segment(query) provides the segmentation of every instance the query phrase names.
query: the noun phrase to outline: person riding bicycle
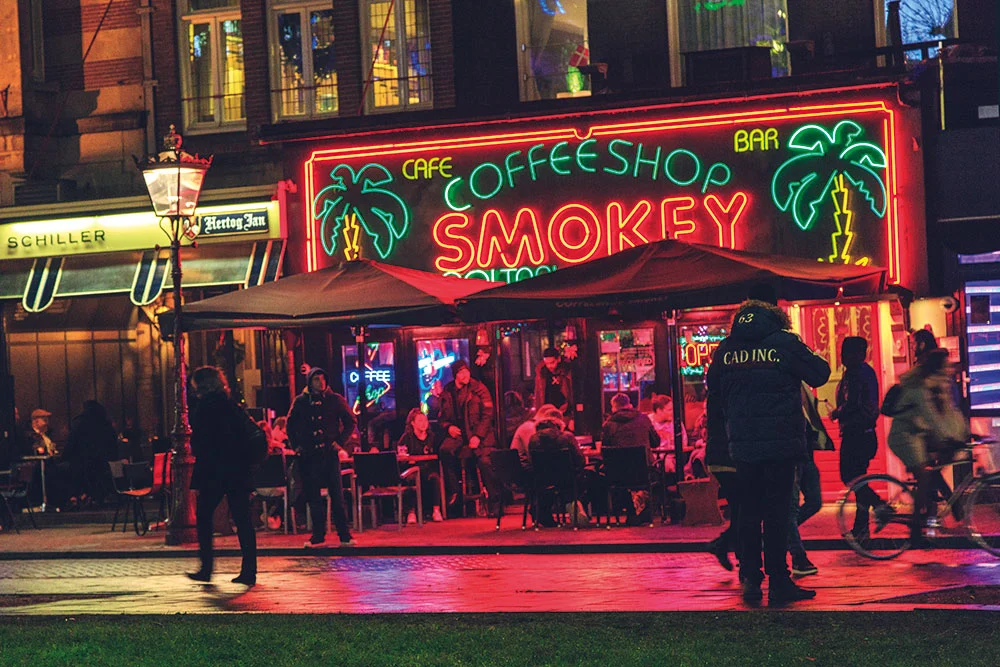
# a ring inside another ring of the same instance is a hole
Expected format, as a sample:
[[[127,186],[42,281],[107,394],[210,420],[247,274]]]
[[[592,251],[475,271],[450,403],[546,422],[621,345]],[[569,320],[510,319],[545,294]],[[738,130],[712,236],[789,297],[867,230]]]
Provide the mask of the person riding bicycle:
[[[914,335],[917,347],[917,362],[913,368],[902,375],[899,383],[888,392],[882,405],[882,413],[893,419],[888,438],[889,449],[898,457],[917,480],[915,519],[911,527],[911,534],[914,540],[921,541],[922,527],[928,516],[934,516],[935,490],[941,489],[947,495],[950,491],[939,470],[931,469],[935,464],[951,460],[957,450],[968,438],[969,433],[965,418],[955,404],[953,372],[949,363],[947,350],[939,348],[932,334],[924,329]]]

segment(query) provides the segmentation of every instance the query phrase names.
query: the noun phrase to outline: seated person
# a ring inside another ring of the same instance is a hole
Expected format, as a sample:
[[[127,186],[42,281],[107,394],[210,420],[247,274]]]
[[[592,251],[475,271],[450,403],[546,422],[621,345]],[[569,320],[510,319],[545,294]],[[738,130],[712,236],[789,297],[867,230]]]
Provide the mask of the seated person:
[[[535,433],[530,437],[528,445],[529,457],[532,461],[532,469],[536,474],[542,472],[534,466],[534,458],[539,452],[568,451],[572,453],[571,459],[574,472],[577,478],[578,497],[583,497],[586,483],[583,474],[585,467],[585,458],[573,434],[567,431],[560,412],[553,408],[549,415],[536,423]],[[539,516],[534,518],[540,525],[555,525],[553,518],[552,497],[538,498]],[[571,489],[561,489],[562,493],[568,493]]]
[[[397,454],[405,455],[437,454],[437,444],[433,435],[430,431],[430,424],[426,415],[418,408],[413,408],[408,412],[404,433],[396,444]],[[430,505],[432,521],[439,522],[443,520],[441,509],[439,469],[435,461],[419,463],[424,508],[420,509],[426,513],[426,508]],[[407,515],[407,523],[417,524],[416,507],[411,505]]]
[[[522,470],[531,471],[531,462],[529,452],[529,441],[536,431],[537,424],[543,420],[553,418],[562,419],[562,413],[554,406],[549,403],[540,407],[532,417],[520,424],[514,432],[511,448],[517,451],[520,459]]]
[[[658,446],[673,449],[675,445],[674,438],[674,423],[673,402],[671,396],[664,394],[654,394],[651,403],[651,412],[648,416],[659,438]],[[676,457],[674,453],[665,455],[664,468],[666,472],[676,472]],[[689,445],[687,431],[682,421],[680,428],[683,448],[687,449]]]
[[[504,393],[504,412],[505,432],[507,435],[507,443],[509,447],[510,440],[518,427],[531,417],[530,412],[524,405],[524,400],[519,392],[515,391],[508,391]]]
[[[287,416],[280,416],[275,419],[271,427],[271,443],[280,444],[284,449],[288,449],[287,420]]]
[[[647,416],[634,408],[628,395],[620,393],[613,396],[611,400],[612,413],[605,422],[602,431],[602,449],[610,449],[634,446],[641,446],[646,448],[647,465],[653,470],[655,462],[651,449],[660,446],[660,437]],[[631,502],[624,503],[629,524],[636,525],[648,522],[652,510],[649,504],[649,494],[644,490],[631,492]]]

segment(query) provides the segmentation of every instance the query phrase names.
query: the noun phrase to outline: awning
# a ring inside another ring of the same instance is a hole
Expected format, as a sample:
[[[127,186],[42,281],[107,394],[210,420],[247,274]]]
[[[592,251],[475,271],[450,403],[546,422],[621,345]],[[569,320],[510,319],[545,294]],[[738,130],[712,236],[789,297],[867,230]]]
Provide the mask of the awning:
[[[169,249],[39,258],[4,262],[0,274],[0,299],[19,299],[27,312],[44,311],[57,298],[126,293],[134,305],[148,305],[172,287]],[[237,284],[247,287],[259,285],[276,280],[280,273],[286,242],[280,238],[244,243],[206,244],[182,249],[183,286],[187,288]]]

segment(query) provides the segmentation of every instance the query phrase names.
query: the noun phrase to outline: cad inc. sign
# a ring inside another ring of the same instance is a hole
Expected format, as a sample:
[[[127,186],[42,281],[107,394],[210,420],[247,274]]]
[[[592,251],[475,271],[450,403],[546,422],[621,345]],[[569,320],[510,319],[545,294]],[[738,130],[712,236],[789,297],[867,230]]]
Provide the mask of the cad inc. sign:
[[[268,210],[226,213],[198,216],[199,234],[205,236],[214,236],[245,233],[258,233],[267,232],[269,228],[269,221]]]

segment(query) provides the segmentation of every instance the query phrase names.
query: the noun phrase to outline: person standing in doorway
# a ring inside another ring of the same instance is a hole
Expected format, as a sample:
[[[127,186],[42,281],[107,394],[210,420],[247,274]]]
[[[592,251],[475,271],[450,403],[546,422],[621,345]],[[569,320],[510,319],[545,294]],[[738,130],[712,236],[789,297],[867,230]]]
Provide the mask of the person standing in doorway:
[[[326,545],[327,518],[321,490],[327,488],[335,526],[342,546],[353,543],[346,516],[340,462],[336,446],[345,446],[355,427],[355,418],[343,396],[333,391],[328,385],[326,372],[322,368],[314,367],[308,372],[306,388],[294,400],[286,420],[288,435],[291,447],[298,455],[303,484],[312,522],[312,535],[304,548],[318,548]]]
[[[573,431],[574,400],[572,374],[568,363],[562,361],[560,353],[556,348],[550,347],[544,350],[541,361],[535,369],[534,400],[535,409],[547,403],[554,406],[562,413],[566,424]]]
[[[866,361],[868,343],[863,337],[849,336],[842,341],[841,356],[845,370],[836,392],[836,407],[831,413],[831,418],[838,421],[841,435],[840,474],[842,482],[849,487],[853,480],[867,473],[870,462],[876,455],[878,442],[875,428],[879,412],[879,388],[875,371]],[[857,495],[857,507],[852,531],[856,539],[863,540],[868,538],[869,509],[885,504],[869,486]]]
[[[192,375],[191,385],[198,400],[191,421],[192,432],[191,439],[192,453],[196,457],[190,488],[197,490],[196,520],[201,568],[187,577],[195,581],[209,583],[213,570],[213,514],[223,497],[227,497],[230,513],[237,529],[242,558],[241,571],[232,582],[252,586],[256,584],[257,563],[256,556],[256,538],[250,515],[250,496],[254,488],[249,447],[246,435],[249,418],[231,398],[229,388],[223,372],[215,367],[207,366],[196,369]]]
[[[740,570],[744,600],[750,605],[762,601],[761,547],[763,538],[764,568],[769,580],[768,601],[771,606],[815,597],[815,591],[799,588],[790,578],[787,561],[787,536],[791,497],[796,465],[806,458],[805,419],[802,411],[801,382],[817,387],[826,383],[830,374],[829,365],[809,348],[793,333],[786,313],[778,307],[774,289],[765,285],[755,287],[735,315],[731,333],[719,346],[708,369],[708,400],[719,404],[708,408],[709,419],[722,420],[728,438],[730,454],[736,466],[740,500]]]

